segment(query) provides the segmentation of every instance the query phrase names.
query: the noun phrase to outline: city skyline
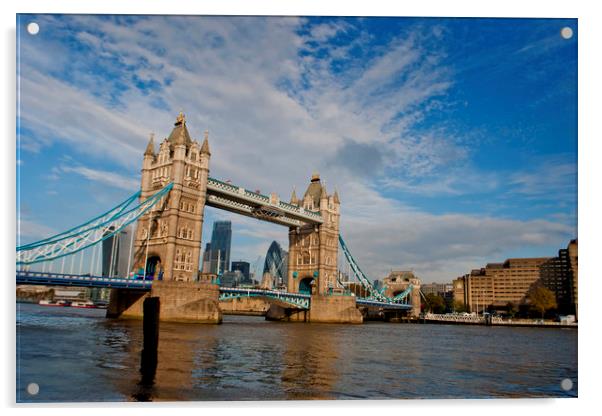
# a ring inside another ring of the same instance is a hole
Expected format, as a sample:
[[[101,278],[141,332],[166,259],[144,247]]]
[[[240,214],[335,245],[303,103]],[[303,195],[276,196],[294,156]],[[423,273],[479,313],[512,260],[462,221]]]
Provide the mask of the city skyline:
[[[175,112],[184,110],[192,136],[199,139],[208,128],[212,153],[211,174],[266,194],[275,191],[287,202],[294,187],[302,192],[313,170],[319,171],[330,193],[336,188],[342,200],[341,232],[366,274],[380,280],[391,269],[412,269],[424,282],[447,282],[480,264],[505,258],[551,256],[576,235],[576,58],[577,24],[575,19],[270,18],[195,17],[118,17],[44,15],[35,17],[42,30],[34,37],[20,32],[21,101],[18,158],[20,236],[23,242],[33,241],[81,222],[138,190],[141,157],[152,130],[159,140],[168,135]],[[231,257],[251,260],[266,252],[272,239],[287,247],[287,231],[279,227],[207,208],[205,221],[230,220],[239,231],[233,236]],[[567,39],[560,34],[563,27],[572,27],[573,36]],[[209,242],[209,227],[205,226],[202,242]],[[296,154],[304,155],[303,163],[293,161]],[[181,40],[180,28],[189,36]],[[61,59],[51,59],[59,50]]]

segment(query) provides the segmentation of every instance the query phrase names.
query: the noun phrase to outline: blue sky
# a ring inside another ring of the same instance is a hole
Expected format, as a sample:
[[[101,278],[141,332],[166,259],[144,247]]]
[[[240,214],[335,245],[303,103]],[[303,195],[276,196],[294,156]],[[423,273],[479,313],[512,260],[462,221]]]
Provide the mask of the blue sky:
[[[425,281],[448,281],[486,263],[519,256],[551,256],[577,236],[577,27],[576,19],[328,18],[40,15],[20,15],[18,22],[19,120],[17,158],[21,242],[33,241],[82,222],[116,204],[138,189],[142,156],[151,131],[160,139],[168,135],[177,112],[184,110],[192,136],[198,139],[207,128],[212,152],[211,175],[265,193],[275,191],[287,200],[293,187],[302,194],[314,169],[319,171],[330,192],[337,188],[342,200],[341,232],[361,266],[374,278],[381,278],[391,269],[412,269]],[[203,245],[210,236],[213,219],[233,220],[232,259],[256,260],[275,238],[286,247],[287,229],[207,208]],[[30,36],[24,27],[32,20],[41,24],[38,35]],[[560,36],[564,26],[574,30],[570,40]]]

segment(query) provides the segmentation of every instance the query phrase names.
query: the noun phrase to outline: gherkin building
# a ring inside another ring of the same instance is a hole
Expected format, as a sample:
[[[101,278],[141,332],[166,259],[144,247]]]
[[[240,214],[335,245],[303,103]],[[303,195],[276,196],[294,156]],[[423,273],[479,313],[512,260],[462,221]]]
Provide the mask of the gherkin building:
[[[288,264],[288,252],[282,249],[279,243],[273,240],[268,250],[265,258],[263,274],[268,273],[274,278],[274,286],[281,286],[286,280]]]

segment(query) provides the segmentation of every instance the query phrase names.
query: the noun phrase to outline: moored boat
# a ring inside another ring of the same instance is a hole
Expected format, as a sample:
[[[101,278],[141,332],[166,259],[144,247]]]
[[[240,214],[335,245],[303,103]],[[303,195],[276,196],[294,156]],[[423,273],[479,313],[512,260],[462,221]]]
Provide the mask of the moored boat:
[[[64,307],[69,306],[69,302],[62,300],[55,301],[53,300],[40,300],[39,303],[39,305],[43,306],[47,306]]]
[[[89,301],[73,301],[70,306],[72,307],[79,308],[95,308],[97,307],[93,302]]]

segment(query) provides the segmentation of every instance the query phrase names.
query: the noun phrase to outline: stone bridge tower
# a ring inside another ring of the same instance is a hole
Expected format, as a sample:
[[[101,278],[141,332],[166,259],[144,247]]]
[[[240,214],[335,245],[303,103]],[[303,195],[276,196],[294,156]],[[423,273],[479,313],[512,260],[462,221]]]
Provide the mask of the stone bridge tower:
[[[308,210],[320,212],[323,222],[320,226],[308,225],[300,227],[290,227],[289,232],[288,289],[291,292],[312,293],[318,295],[325,295],[331,293],[333,289],[337,288],[336,280],[338,251],[338,243],[340,212],[340,200],[336,190],[333,195],[328,195],[325,187],[320,180],[319,174],[315,173],[302,199],[298,199],[294,190],[292,195],[290,203]]]
[[[138,220],[135,238],[134,272],[153,276],[155,280],[196,281],[198,273],[204,211],[210,155],[207,133],[201,146],[196,140],[192,140],[187,129],[184,115],[179,113],[170,136],[162,141],[156,154],[152,135],[144,154],[142,172],[140,201],[145,200],[172,181],[173,187],[169,194],[150,211]]]

